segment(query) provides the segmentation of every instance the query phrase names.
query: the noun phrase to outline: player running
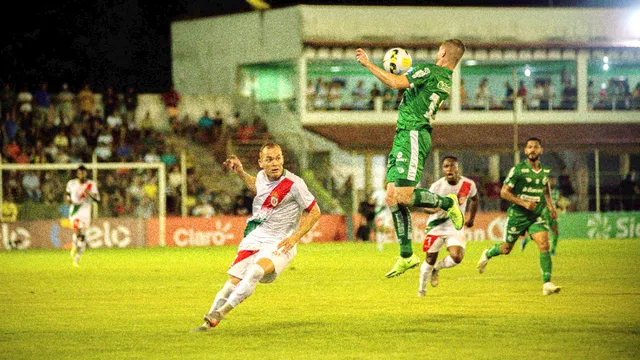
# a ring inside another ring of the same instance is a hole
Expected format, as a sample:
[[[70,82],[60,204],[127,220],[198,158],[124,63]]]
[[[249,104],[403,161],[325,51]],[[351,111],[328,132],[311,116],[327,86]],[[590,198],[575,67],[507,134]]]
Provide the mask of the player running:
[[[540,266],[542,271],[543,285],[543,295],[557,294],[561,288],[551,283],[552,261],[549,253],[548,226],[542,217],[543,211],[547,207],[551,218],[555,219],[557,215],[551,199],[548,181],[551,170],[540,163],[539,157],[544,153],[540,139],[533,137],[527,140],[524,150],[527,159],[513,167],[505,180],[501,190],[501,197],[512,203],[507,211],[507,221],[505,229],[505,238],[503,243],[495,245],[489,249],[484,250],[477,266],[479,272],[483,273],[490,259],[503,254],[508,255],[517,241],[525,232],[529,233],[538,246],[540,253]]]
[[[253,216],[248,220],[243,239],[239,246],[237,255],[227,272],[229,276],[228,280],[217,294],[209,311],[204,317],[204,324],[191,332],[201,332],[215,328],[225,316],[253,293],[258,283],[271,283],[283,271],[296,255],[296,245],[300,240],[314,225],[320,217],[320,210],[313,196],[302,179],[283,168],[284,159],[280,145],[269,143],[263,146],[260,151],[259,165],[262,170],[254,177],[246,173],[240,160],[232,155],[223,163],[242,179],[255,196],[253,202]]]
[[[551,217],[549,212],[546,207],[543,211],[542,216],[551,231],[550,255],[555,257],[559,237],[558,220]],[[550,193],[553,206],[557,208],[558,201],[560,197],[560,191],[556,187],[556,180],[555,176],[549,176],[549,181]],[[530,235],[523,238],[521,244],[521,248],[523,252],[528,242],[532,239]]]
[[[439,282],[439,270],[456,266],[463,260],[466,243],[463,231],[455,229],[452,222],[444,211],[437,209],[424,209],[432,214],[427,221],[426,235],[424,241],[423,250],[428,254],[420,269],[420,283],[418,291],[419,298],[425,296],[427,284],[430,282],[433,287],[437,286]],[[444,177],[433,183],[429,190],[437,195],[456,194],[461,211],[465,213],[467,199],[470,203],[470,214],[465,224],[469,228],[473,226],[478,206],[478,198],[476,185],[474,181],[459,174],[458,167],[458,158],[448,155],[442,159],[442,170]],[[436,263],[439,251],[445,245],[449,255]]]
[[[76,174],[77,178],[67,181],[65,200],[70,204],[69,215],[69,219],[74,232],[72,236],[72,248],[70,253],[75,267],[79,267],[79,262],[82,255],[86,249],[85,231],[89,226],[91,222],[91,201],[100,202],[100,195],[97,186],[95,182],[87,178],[87,170],[84,165],[80,165],[77,169]]]
[[[415,188],[420,180],[424,163],[431,150],[431,124],[440,106],[450,95],[452,83],[452,73],[466,50],[463,44],[459,39],[450,39],[442,43],[437,54],[435,64],[425,64],[414,66],[405,75],[396,75],[383,70],[371,62],[363,49],[356,49],[356,60],[386,85],[394,89],[406,89],[400,106],[395,135],[387,166],[387,190],[386,203],[390,208],[397,237],[400,244],[400,256],[392,270],[385,274],[387,278],[397,276],[418,265],[421,261],[412,251],[412,227],[410,211],[411,206],[445,209],[456,230],[461,229],[464,223],[464,217],[458,206],[456,194],[441,196],[433,193],[426,189]]]

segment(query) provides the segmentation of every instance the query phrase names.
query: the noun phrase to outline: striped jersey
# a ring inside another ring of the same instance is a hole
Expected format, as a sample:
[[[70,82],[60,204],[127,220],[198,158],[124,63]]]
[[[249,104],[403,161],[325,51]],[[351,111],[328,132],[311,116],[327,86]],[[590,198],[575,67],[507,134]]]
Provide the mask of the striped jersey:
[[[468,198],[475,196],[477,193],[477,188],[474,181],[461,175],[459,182],[455,185],[450,185],[444,177],[438,180],[432,184],[429,190],[434,193],[441,196],[445,196],[449,194],[457,194],[460,210],[464,215]],[[431,214],[427,222],[427,228],[432,227],[428,232],[433,235],[453,235],[457,234],[461,231],[455,230],[452,222],[448,217],[446,211],[440,211],[434,214]]]
[[[95,198],[99,199],[100,198],[97,186],[94,181],[87,179],[83,184],[76,178],[68,181],[66,188],[66,193],[70,194],[71,203],[76,206],[85,204],[90,205],[92,201],[90,197],[85,194],[85,190],[88,190],[91,195]]]
[[[268,242],[279,241],[292,235],[298,229],[300,217],[303,211],[310,211],[316,203],[314,196],[310,193],[304,180],[285,169],[282,176],[274,181],[270,181],[264,171],[260,171],[256,177],[256,195],[253,201],[253,216],[249,218],[245,236],[251,233],[252,237]]]

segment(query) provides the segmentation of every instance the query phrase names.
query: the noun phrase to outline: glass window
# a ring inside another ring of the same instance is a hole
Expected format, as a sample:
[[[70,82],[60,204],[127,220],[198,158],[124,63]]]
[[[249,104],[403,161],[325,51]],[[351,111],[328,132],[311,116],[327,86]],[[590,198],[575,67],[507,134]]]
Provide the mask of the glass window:
[[[640,62],[610,59],[606,56],[602,58],[591,58],[589,62],[588,71],[588,99],[589,108],[595,110],[615,111],[628,110],[640,110]]]
[[[461,69],[462,80],[461,101],[463,110],[512,110],[514,100],[517,96],[523,98],[524,110],[573,110],[577,109],[576,66],[575,61],[504,62],[493,62],[469,60],[463,62]]]

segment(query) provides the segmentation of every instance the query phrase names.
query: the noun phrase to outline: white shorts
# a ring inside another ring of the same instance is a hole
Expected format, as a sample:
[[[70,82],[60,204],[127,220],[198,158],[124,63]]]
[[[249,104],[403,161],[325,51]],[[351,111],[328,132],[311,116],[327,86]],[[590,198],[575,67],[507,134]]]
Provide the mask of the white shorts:
[[[90,226],[91,220],[91,206],[81,206],[79,210],[77,210],[74,214],[69,216],[70,222],[74,230],[81,229],[85,229]]]
[[[262,283],[270,283],[276,280],[278,274],[282,272],[294,258],[297,252],[297,245],[284,254],[277,252],[277,243],[258,245],[260,246],[253,245],[245,247],[241,243],[236,257],[229,269],[227,273],[230,275],[240,279],[243,279],[247,270],[260,259],[265,258],[271,260],[274,266],[274,272],[264,275],[260,281]]]
[[[462,237],[455,235],[435,235],[427,234],[424,239],[423,246],[423,250],[427,253],[436,253],[440,251],[443,245],[447,248],[453,246],[459,246],[465,249],[466,247],[466,240]]]

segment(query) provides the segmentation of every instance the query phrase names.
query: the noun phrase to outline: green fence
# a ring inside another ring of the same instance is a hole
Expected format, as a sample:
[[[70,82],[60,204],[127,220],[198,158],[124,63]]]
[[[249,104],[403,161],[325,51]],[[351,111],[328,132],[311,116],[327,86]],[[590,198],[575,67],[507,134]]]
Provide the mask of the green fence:
[[[571,239],[619,239],[640,238],[640,212],[612,212],[606,213],[582,212],[580,213],[568,213],[559,215],[559,230],[562,238]]]

